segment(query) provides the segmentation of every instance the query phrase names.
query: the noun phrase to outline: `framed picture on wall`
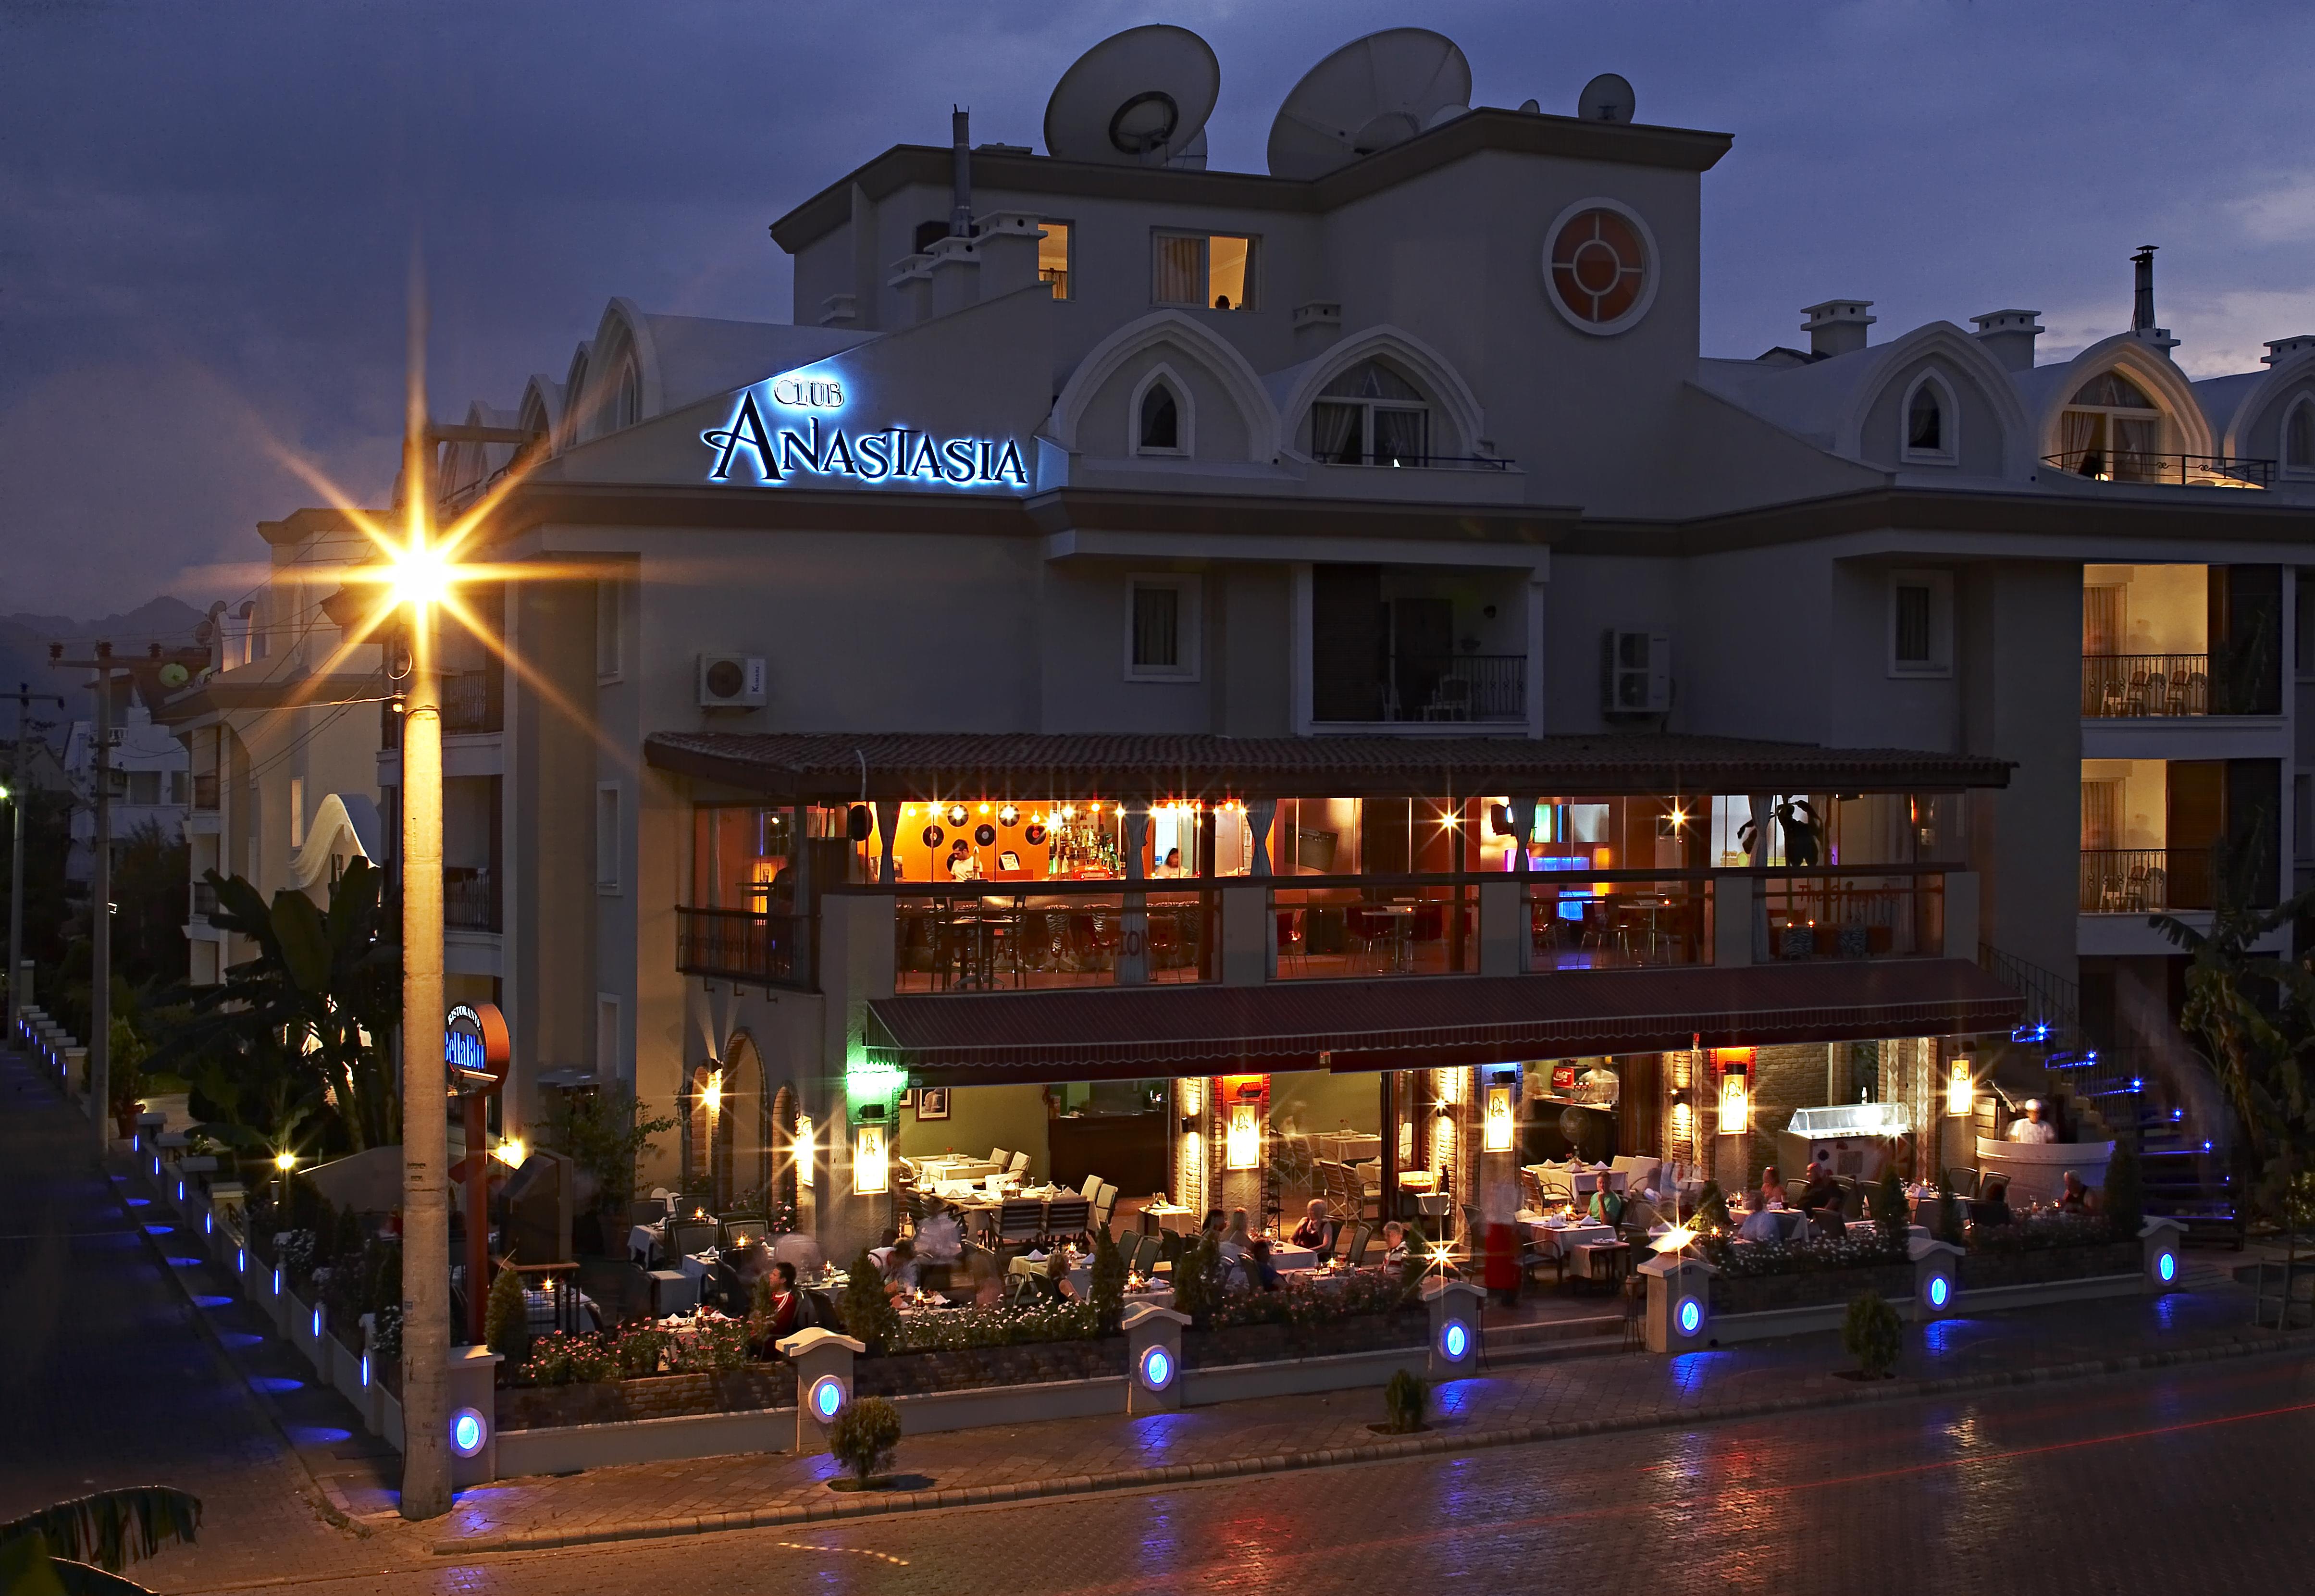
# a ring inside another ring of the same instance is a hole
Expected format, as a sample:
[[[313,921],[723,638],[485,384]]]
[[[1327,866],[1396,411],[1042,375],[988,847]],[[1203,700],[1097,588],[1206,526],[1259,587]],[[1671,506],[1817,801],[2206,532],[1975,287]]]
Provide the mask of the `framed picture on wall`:
[[[950,1117],[949,1088],[927,1088],[915,1090],[917,1118],[921,1122],[944,1121]]]

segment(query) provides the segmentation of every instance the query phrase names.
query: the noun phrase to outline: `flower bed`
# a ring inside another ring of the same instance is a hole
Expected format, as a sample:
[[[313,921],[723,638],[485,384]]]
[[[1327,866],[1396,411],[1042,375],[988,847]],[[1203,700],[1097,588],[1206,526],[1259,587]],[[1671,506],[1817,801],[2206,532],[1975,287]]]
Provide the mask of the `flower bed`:
[[[1886,1299],[1911,1298],[1915,1281],[1910,1264],[1884,1264],[1871,1266],[1813,1270],[1808,1272],[1712,1277],[1711,1305],[1716,1315],[1768,1312],[1844,1303],[1869,1289]]]
[[[497,1422],[501,1432],[707,1414],[752,1411],[795,1405],[794,1370],[785,1364],[757,1363],[744,1369],[542,1387],[502,1388],[496,1395]]]
[[[1122,1335],[1092,1340],[1054,1341],[1042,1343],[902,1352],[856,1361],[856,1389],[860,1395],[891,1396],[1121,1376],[1127,1372],[1127,1343]]]
[[[1959,1280],[1963,1289],[1984,1289],[2138,1272],[2143,1266],[2142,1247],[2137,1242],[2107,1240],[2036,1247],[2013,1251],[1972,1252],[1960,1261]]]
[[[1196,1369],[1422,1346],[1428,1342],[1429,1320],[1426,1311],[1417,1308],[1376,1313],[1301,1326],[1275,1323],[1247,1324],[1206,1330],[1185,1330],[1183,1336],[1183,1366]]]

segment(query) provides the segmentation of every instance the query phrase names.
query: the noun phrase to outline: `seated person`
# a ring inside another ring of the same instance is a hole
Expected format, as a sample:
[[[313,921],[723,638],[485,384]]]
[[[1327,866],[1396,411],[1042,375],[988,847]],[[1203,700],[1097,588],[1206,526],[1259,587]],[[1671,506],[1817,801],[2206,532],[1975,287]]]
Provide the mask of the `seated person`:
[[[1221,1235],[1219,1245],[1219,1255],[1225,1267],[1241,1261],[1250,1251],[1255,1240],[1250,1233],[1248,1212],[1243,1208],[1232,1210],[1229,1226]]]
[[[1764,1166],[1761,1175],[1759,1193],[1761,1207],[1770,1211],[1786,1206],[1787,1200],[1785,1187],[1775,1166]]]
[[[1978,1224],[1999,1227],[2011,1225],[2016,1221],[2007,1201],[2008,1180],[1995,1176],[1986,1182],[1981,1197],[1972,1204],[1972,1218]]]
[[[1385,1245],[1384,1262],[1391,1265],[1403,1264],[1406,1258],[1407,1244],[1405,1226],[1399,1220],[1392,1219],[1383,1226],[1383,1237]]]
[[[914,1244],[909,1238],[901,1238],[888,1246],[872,1249],[867,1255],[882,1279],[888,1299],[895,1299],[914,1289],[918,1281]]]
[[[1628,1233],[1645,1236],[1653,1227],[1665,1222],[1657,1206],[1661,1199],[1655,1191],[1649,1189],[1642,1192],[1639,1196],[1627,1198],[1622,1217],[1622,1227]]]
[[[1042,1298],[1056,1302],[1066,1302],[1075,1295],[1069,1274],[1070,1258],[1067,1248],[1057,1246],[1045,1261],[1042,1272],[1032,1278]]]
[[[1737,1239],[1748,1242],[1782,1241],[1785,1232],[1783,1223],[1768,1206],[1761,1193],[1753,1192],[1746,1196],[1747,1215],[1737,1229]]]
[[[1252,1242],[1242,1265],[1249,1288],[1258,1291],[1275,1291],[1281,1288],[1282,1275],[1271,1261],[1271,1243],[1265,1238],[1256,1238]]]
[[[1795,1206],[1813,1215],[1829,1205],[1837,1211],[1842,1200],[1841,1189],[1827,1169],[1817,1160],[1812,1159],[1808,1165],[1805,1183]]]
[[[1307,1204],[1305,1219],[1291,1233],[1289,1238],[1293,1245],[1314,1249],[1322,1264],[1331,1256],[1331,1239],[1333,1232],[1326,1200],[1314,1198]]]
[[[2062,1213],[2089,1215],[2098,1211],[2098,1194],[2087,1188],[2077,1172],[2069,1169],[2062,1175],[2063,1188],[2057,1205]]]
[[[1168,850],[1164,858],[1157,866],[1154,874],[1161,878],[1178,878],[1187,873],[1183,867],[1180,850],[1176,847]]]
[[[772,1265],[772,1311],[764,1339],[770,1344],[795,1333],[801,1323],[803,1298],[798,1287],[794,1265],[779,1261]]]
[[[981,879],[983,873],[978,859],[966,840],[959,838],[953,845],[946,861],[947,869],[952,880],[960,882]]]
[[[1611,1228],[1619,1226],[1622,1219],[1626,1205],[1624,1198],[1614,1192],[1604,1177],[1599,1183],[1587,1207],[1588,1217]]]
[[[800,1277],[817,1273],[822,1266],[823,1257],[819,1243],[812,1236],[801,1232],[790,1232],[778,1237],[772,1242],[772,1255],[776,1260],[790,1264]]]

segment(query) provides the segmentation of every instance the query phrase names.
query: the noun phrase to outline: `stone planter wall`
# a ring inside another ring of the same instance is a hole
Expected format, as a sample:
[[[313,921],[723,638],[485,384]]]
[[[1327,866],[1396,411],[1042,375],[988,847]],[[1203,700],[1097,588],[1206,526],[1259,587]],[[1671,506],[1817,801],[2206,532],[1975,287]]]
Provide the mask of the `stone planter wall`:
[[[1428,1344],[1428,1315],[1416,1311],[1359,1317],[1306,1327],[1274,1325],[1237,1326],[1217,1330],[1184,1330],[1183,1336],[1183,1366],[1191,1370],[1291,1359],[1345,1354]]]
[[[787,1365],[766,1363],[734,1371],[658,1376],[643,1379],[552,1387],[501,1388],[496,1395],[497,1423],[502,1432],[793,1406],[795,1401],[794,1372]]]
[[[1877,1292],[1885,1299],[1910,1299],[1914,1291],[1913,1271],[1908,1264],[1876,1267],[1751,1277],[1714,1276],[1711,1281],[1711,1306],[1715,1316],[1777,1311],[1844,1303],[1869,1290]]]
[[[2143,1266],[2140,1242],[2125,1241],[2044,1248],[2013,1253],[1971,1253],[1959,1261],[1959,1282],[1964,1290],[1998,1288],[2141,1272]]]
[[[1013,1346],[907,1352],[859,1360],[855,1366],[856,1391],[862,1396],[896,1396],[1121,1376],[1126,1373],[1126,1340],[1121,1334],[1093,1341],[1069,1341]]]

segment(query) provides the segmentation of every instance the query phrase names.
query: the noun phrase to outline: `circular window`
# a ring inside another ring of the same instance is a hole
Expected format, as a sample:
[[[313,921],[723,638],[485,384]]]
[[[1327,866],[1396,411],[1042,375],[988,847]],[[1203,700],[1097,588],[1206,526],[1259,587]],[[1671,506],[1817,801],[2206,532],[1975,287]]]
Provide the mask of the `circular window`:
[[[1562,212],[1549,229],[1543,266],[1548,294],[1562,315],[1581,331],[1606,336],[1625,330],[1645,315],[1653,298],[1656,282],[1655,253],[1650,233],[1637,214],[1611,200],[1583,200]]]

